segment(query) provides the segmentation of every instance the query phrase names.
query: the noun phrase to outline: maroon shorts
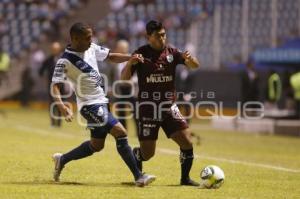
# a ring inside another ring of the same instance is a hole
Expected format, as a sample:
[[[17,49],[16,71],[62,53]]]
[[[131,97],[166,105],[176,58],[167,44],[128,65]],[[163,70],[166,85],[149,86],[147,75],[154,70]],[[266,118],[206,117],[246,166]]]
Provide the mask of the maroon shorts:
[[[159,129],[161,126],[167,136],[169,139],[171,135],[176,132],[188,128],[188,125],[186,121],[181,114],[176,104],[174,104],[166,110],[166,108],[164,109],[165,110],[160,112],[160,110],[154,111],[154,107],[148,106],[143,106],[139,107],[138,114],[138,125],[139,127],[138,132],[138,136],[139,140],[157,140],[158,136]]]

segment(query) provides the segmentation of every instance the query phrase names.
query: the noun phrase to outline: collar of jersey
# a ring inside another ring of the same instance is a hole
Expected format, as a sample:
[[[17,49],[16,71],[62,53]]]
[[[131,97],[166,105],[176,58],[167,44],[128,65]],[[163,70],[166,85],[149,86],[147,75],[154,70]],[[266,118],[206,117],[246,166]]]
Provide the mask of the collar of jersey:
[[[68,45],[65,50],[65,52],[70,53],[77,55],[82,55],[85,53],[83,52],[79,52],[71,50],[70,45]]]

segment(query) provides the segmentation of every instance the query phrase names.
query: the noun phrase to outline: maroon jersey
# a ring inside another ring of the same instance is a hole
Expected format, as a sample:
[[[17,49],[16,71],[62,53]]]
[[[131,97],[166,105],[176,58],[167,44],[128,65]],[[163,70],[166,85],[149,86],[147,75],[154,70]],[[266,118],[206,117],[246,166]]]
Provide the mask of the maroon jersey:
[[[167,46],[161,51],[155,50],[148,45],[144,45],[135,51],[135,53],[142,54],[144,58],[144,63],[139,63],[132,66],[132,73],[137,72],[139,89],[139,101],[151,101],[157,103],[163,102],[167,101],[174,102],[176,98],[175,89],[175,69],[178,64],[184,64],[184,59],[178,49]]]

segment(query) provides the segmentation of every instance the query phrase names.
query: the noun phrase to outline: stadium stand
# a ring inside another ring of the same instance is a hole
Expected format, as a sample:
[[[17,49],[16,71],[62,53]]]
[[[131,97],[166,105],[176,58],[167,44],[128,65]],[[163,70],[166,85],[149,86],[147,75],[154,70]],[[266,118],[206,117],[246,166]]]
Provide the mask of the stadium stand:
[[[0,4],[0,43],[4,51],[8,52],[12,58],[13,65],[8,73],[9,81],[0,86],[0,99],[10,96],[21,89],[20,76],[25,68],[25,64],[32,43],[42,41],[46,38],[52,40],[58,39],[66,41],[67,25],[60,25],[64,19],[75,20],[82,19],[82,12],[89,12],[89,18],[96,27],[95,41],[112,49],[118,39],[129,39],[131,52],[139,46],[146,42],[144,28],[146,22],[150,19],[156,19],[162,21],[168,30],[168,39],[170,43],[182,50],[187,48],[189,44],[201,61],[201,67],[203,71],[193,74],[196,80],[191,87],[199,93],[200,91],[213,90],[217,93],[215,100],[220,100],[227,106],[234,106],[240,95],[240,81],[239,74],[233,73],[231,69],[241,70],[243,65],[254,52],[259,52],[263,49],[273,50],[277,47],[294,47],[299,41],[299,31],[300,5],[299,0],[169,0],[116,0],[104,1],[110,3],[110,9],[100,17],[95,13],[99,7],[83,9],[76,13],[73,12],[83,5],[88,5],[92,2],[101,2],[96,0],[62,0],[58,1],[50,0],[2,0]],[[227,117],[227,121],[214,121],[214,125],[224,122],[228,124],[228,129],[246,130],[252,124],[242,120],[239,124]],[[265,131],[276,132],[276,128],[266,120],[263,126],[256,131]],[[262,82],[260,86],[260,92],[264,89],[262,85],[267,75],[259,72]],[[297,70],[299,60],[295,61],[293,70]],[[227,91],[228,85],[233,90]],[[238,68],[230,67],[235,64]],[[8,84],[11,89],[6,89]],[[40,42],[39,47],[44,44]],[[228,69],[223,72],[223,68]],[[280,109],[280,114],[284,113]]]
[[[299,6],[297,0],[288,0],[289,4],[284,1],[277,1],[276,8],[277,18],[276,41],[271,40],[272,10],[272,0],[266,0],[262,1],[258,0],[245,1],[239,0],[216,0],[212,1],[206,0],[177,0],[173,1],[165,0],[156,0],[145,3],[128,3],[124,9],[117,12],[112,12],[104,19],[99,22],[97,31],[102,32],[108,27],[116,31],[115,35],[130,39],[131,44],[131,49],[134,49],[145,42],[143,34],[143,28],[147,20],[154,19],[162,20],[168,29],[168,36],[170,43],[180,48],[184,49],[189,37],[188,31],[192,22],[197,24],[197,29],[198,43],[196,45],[198,57],[200,57],[204,68],[210,69],[214,54],[214,48],[212,44],[214,39],[215,20],[214,19],[216,8],[220,8],[220,24],[219,42],[221,54],[220,61],[220,65],[226,65],[235,61],[245,61],[253,50],[272,46],[273,41],[278,45],[297,34],[296,28],[298,25],[297,20],[299,17]],[[243,31],[244,5],[248,1],[246,9],[248,13],[246,22],[248,42],[248,51],[245,60],[242,60],[243,54]],[[113,45],[108,42],[108,46]]]
[[[40,42],[39,47],[47,40],[55,40],[60,38],[60,22],[65,18],[71,15],[73,10],[78,9],[86,3],[86,0],[63,0],[59,1],[47,0],[28,0],[24,1],[16,0],[3,0],[0,4],[0,43],[3,51],[8,53],[12,59],[10,70],[7,73],[7,82],[2,84],[0,88],[0,100],[11,96],[22,89],[22,75],[28,64],[27,54],[33,44]],[[6,89],[8,84],[11,89]]]
[[[22,49],[29,48],[32,41],[38,40],[42,33],[46,33],[50,37],[56,37],[58,32],[59,21],[64,17],[68,16],[71,10],[79,7],[81,2],[78,0],[70,0],[54,1],[48,0],[46,1],[3,1],[0,5],[0,10],[3,26],[6,26],[4,33],[2,33],[1,44],[3,46],[3,50],[9,52],[11,56],[16,56],[20,54]]]
[[[236,58],[242,59],[242,47],[243,43],[242,38],[243,34],[242,31],[243,7],[243,3],[248,2],[248,18],[247,22],[248,36],[249,54],[253,51],[260,48],[264,48],[272,46],[271,35],[272,27],[271,29],[272,21],[272,0],[265,0],[263,1],[259,0],[243,1],[239,0],[223,1],[219,1],[211,1],[213,9],[214,11],[217,6],[221,7],[220,47],[221,52],[221,64],[226,64],[232,62]],[[299,9],[299,2],[296,0],[289,0],[287,1],[277,1],[277,26],[276,30],[277,40],[277,45],[289,39],[296,34],[295,27],[298,27]],[[213,53],[211,44],[213,39],[214,24],[213,15],[209,15],[205,22],[199,23],[199,27],[200,33],[199,32],[198,54],[202,61],[204,67],[208,68],[210,67]]]
[[[139,46],[145,44],[144,30],[145,24],[148,20],[153,19],[161,20],[168,29],[168,38],[170,43],[184,50],[187,39],[187,34],[188,28],[194,19],[198,18],[205,12],[203,8],[203,1],[195,0],[190,0],[186,1],[182,0],[171,1],[167,0],[157,0],[155,1],[147,1],[147,3],[130,3],[130,0],[126,7],[118,12],[112,12],[104,19],[99,22],[97,30],[101,35],[111,35],[110,30],[115,31],[114,35],[119,39],[129,39],[131,44],[130,46],[131,50],[135,49]],[[100,42],[105,42],[109,40],[104,37]],[[108,47],[114,45],[111,43],[107,42]],[[109,30],[106,30],[108,26]]]
[[[198,35],[197,52],[202,61],[202,66],[209,69],[213,55],[213,50],[214,14],[216,7],[221,7],[220,47],[221,52],[221,63],[225,64],[230,62],[234,59],[241,59],[242,55],[242,35],[243,1],[239,0],[232,0],[228,1],[220,0],[211,1],[205,0],[177,0],[173,1],[165,0],[155,0],[150,1],[128,1],[124,9],[121,9],[117,12],[111,12],[105,19],[100,21],[98,25],[99,33],[108,27],[118,32],[114,35],[122,35],[122,37],[128,38],[132,44],[130,49],[134,49],[146,41],[143,36],[143,29],[145,22],[151,18],[162,19],[165,25],[168,29],[169,42],[180,48],[184,49],[189,35],[187,33],[191,23],[198,23]],[[58,37],[59,20],[71,14],[72,9],[77,8],[82,4],[83,0],[71,0],[53,1],[49,0],[41,1],[20,1],[16,0],[12,1],[4,0],[0,5],[0,35],[3,35],[0,42],[4,50],[8,52],[13,56],[19,55],[22,49],[27,49],[32,41],[36,40],[44,33],[51,37]],[[271,39],[270,41],[272,18],[271,20],[272,6],[271,0],[259,1],[261,0],[252,0],[248,1],[248,19],[249,53],[258,48],[271,46]],[[288,0],[289,4],[284,1],[277,1],[277,30],[278,44],[296,34],[297,20],[299,16],[297,0]],[[229,52],[224,49],[231,49]]]

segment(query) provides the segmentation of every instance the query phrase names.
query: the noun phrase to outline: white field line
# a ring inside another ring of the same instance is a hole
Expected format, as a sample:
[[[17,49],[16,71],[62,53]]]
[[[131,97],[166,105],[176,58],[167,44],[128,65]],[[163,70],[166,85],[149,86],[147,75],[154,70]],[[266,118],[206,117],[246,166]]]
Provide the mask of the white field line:
[[[240,164],[248,166],[264,168],[269,169],[281,171],[297,173],[300,173],[300,170],[294,169],[284,168],[286,167],[275,166],[267,164],[255,163],[243,161],[231,159],[222,158],[210,156],[200,155],[194,154],[194,156],[195,158],[211,160],[223,162],[235,164]],[[172,155],[179,155],[178,151],[167,149],[162,148],[158,148],[158,151],[165,154]]]
[[[61,132],[63,131],[58,131],[57,129],[53,129],[53,132],[43,129],[29,126],[25,125],[17,124],[19,125],[14,126],[14,128],[20,131],[26,132],[33,133],[41,135],[57,137],[70,138],[75,138],[79,136],[77,136],[72,134],[68,134]]]
[[[254,163],[250,162],[231,159],[222,158],[210,156],[200,155],[195,154],[194,156],[195,158],[211,160],[229,163],[234,164],[239,164],[249,166],[262,168],[280,171],[296,173],[300,173],[300,170],[296,169],[292,169],[278,166],[270,165],[271,164]],[[62,131],[57,131],[57,129],[53,129],[54,132],[53,132],[38,128],[19,124],[19,125],[12,127],[16,129],[24,132],[24,130],[28,132],[35,133],[41,135],[53,136],[57,137],[57,136],[65,138],[75,138],[82,137],[78,135],[66,134]],[[158,148],[157,150],[161,153],[169,155],[179,155],[178,151],[162,148]]]

